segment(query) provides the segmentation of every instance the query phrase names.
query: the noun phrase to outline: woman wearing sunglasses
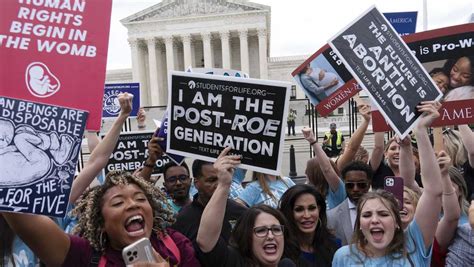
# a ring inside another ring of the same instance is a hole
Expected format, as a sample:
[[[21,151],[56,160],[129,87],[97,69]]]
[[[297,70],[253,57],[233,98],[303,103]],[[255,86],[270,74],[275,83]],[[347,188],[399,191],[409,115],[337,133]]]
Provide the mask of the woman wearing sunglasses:
[[[284,253],[285,241],[289,238],[287,229],[285,229],[285,217],[277,210],[265,205],[261,205],[253,207],[246,211],[237,222],[234,228],[231,239],[231,245],[227,246],[224,240],[219,237],[223,223],[226,206],[226,201],[229,195],[233,172],[240,162],[240,157],[227,155],[231,148],[226,148],[221,153],[214,165],[218,172],[218,185],[203,212],[198,232],[197,239],[198,248],[197,251],[199,259],[204,266],[278,266]],[[290,260],[285,259],[284,261],[291,262]]]

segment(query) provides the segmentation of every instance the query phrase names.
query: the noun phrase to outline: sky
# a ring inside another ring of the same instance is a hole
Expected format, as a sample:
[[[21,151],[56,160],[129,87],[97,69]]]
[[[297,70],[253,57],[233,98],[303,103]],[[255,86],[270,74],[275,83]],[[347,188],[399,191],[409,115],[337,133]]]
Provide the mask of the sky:
[[[253,2],[270,6],[271,10],[270,56],[274,57],[312,54],[325,44],[332,37],[367,9],[374,5],[382,12],[395,12],[418,11],[417,32],[424,30],[423,2],[427,3],[427,30],[467,23],[470,19],[474,11],[474,0],[452,0],[448,1],[430,0],[334,0],[327,1],[315,0],[254,0]],[[107,67],[108,70],[116,69],[131,68],[131,59],[130,48],[127,42],[127,29],[121,24],[120,20],[154,5],[160,2],[159,0],[113,0]]]

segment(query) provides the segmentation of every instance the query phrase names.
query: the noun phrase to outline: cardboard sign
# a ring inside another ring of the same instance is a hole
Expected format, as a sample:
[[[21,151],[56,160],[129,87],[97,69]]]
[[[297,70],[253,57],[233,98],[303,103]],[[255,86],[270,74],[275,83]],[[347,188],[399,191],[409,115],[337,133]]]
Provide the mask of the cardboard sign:
[[[408,35],[416,32],[417,12],[415,11],[413,12],[399,12],[383,13],[383,14],[387,19],[400,36]]]
[[[129,93],[133,95],[133,108],[131,112],[130,117],[136,117],[138,113],[140,106],[140,90],[139,83],[122,83],[120,84],[105,84],[105,87],[103,99],[103,108],[102,117],[107,118],[114,118],[118,116],[120,112],[120,104],[117,97],[121,93]]]
[[[223,148],[232,147],[232,153],[242,154],[242,165],[249,169],[271,174],[279,175],[280,171],[284,137],[284,132],[290,93],[291,84],[282,82],[239,78],[174,71],[170,73],[169,79],[168,124],[168,136],[167,151],[176,154],[212,161],[216,159]]]
[[[103,87],[104,86],[111,10],[112,0],[92,1],[74,0],[66,1],[33,1],[1,0],[0,31],[0,56],[2,63],[0,70],[0,95],[15,98],[89,111],[89,118],[87,122],[87,129],[100,131],[102,109]]]
[[[474,84],[473,79],[460,79],[460,73],[465,73],[468,67],[466,63],[472,59],[474,42],[474,25],[472,23],[412,34],[404,37],[409,47],[423,65],[427,72],[432,73],[432,78],[437,82],[444,93],[442,107],[440,110],[440,117],[433,122],[432,126],[458,125],[472,123],[474,122]],[[380,112],[376,111],[371,113],[373,118],[372,122],[374,131],[389,131],[391,128],[385,121]],[[459,59],[458,67],[454,68]],[[471,62],[471,69],[474,62]]]
[[[28,213],[42,214],[57,217],[65,217],[70,190],[75,172],[88,113],[84,111],[43,104],[0,96],[0,210]]]
[[[131,172],[144,166],[142,165],[148,157],[148,144],[154,133],[149,131],[142,131],[138,132],[132,132],[122,133],[119,138],[114,150],[104,170],[104,175],[107,175],[110,171],[117,170],[123,170]],[[171,160],[166,155],[156,160],[156,165],[152,174],[158,174],[162,173],[162,167]],[[101,134],[102,138],[106,135],[105,134]]]
[[[428,74],[386,19],[374,6],[359,17],[359,18],[329,41],[330,45],[349,70],[374,101],[385,118],[401,138],[405,137],[410,131],[421,114],[417,110],[417,106],[421,101],[438,100],[442,97],[442,93],[433,82]]]

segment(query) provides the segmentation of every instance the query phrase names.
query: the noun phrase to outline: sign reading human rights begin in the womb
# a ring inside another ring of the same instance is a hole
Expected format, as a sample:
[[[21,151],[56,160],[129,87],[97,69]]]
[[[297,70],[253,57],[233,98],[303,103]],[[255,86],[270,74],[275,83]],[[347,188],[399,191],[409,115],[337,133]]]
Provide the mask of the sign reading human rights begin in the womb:
[[[89,118],[87,124],[87,129],[100,130],[109,32],[111,8],[112,0],[93,1],[74,0],[1,0],[0,30],[0,56],[2,63],[0,70],[0,95],[89,111]]]

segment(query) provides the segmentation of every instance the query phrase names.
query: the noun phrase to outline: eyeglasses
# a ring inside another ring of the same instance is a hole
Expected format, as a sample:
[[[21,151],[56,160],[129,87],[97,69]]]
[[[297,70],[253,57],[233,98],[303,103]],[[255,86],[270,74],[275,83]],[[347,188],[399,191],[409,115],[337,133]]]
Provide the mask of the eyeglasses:
[[[178,180],[182,183],[186,181],[189,177],[190,176],[186,175],[182,174],[184,175],[171,176],[166,178],[166,182],[173,184],[175,184]]]
[[[255,236],[260,237],[260,238],[265,237],[268,235],[268,234],[270,230],[274,236],[279,236],[283,235],[284,230],[284,226],[282,225],[273,225],[269,227],[265,226],[256,227],[253,229]]]
[[[368,186],[368,182],[346,182],[345,185],[347,189],[352,189],[356,186],[360,189],[366,189]]]
[[[443,136],[445,134],[451,134],[452,133],[452,129],[451,128],[447,128],[443,130],[442,132]]]

